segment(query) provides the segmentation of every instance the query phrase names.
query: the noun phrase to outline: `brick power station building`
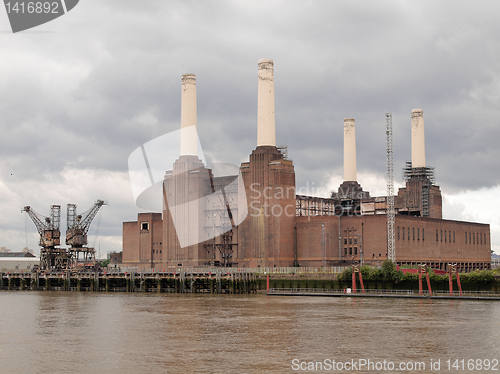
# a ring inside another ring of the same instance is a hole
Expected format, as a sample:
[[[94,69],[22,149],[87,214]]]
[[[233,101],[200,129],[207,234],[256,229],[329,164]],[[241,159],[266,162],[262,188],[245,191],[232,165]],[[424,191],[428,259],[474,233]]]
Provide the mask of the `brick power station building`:
[[[123,265],[162,269],[173,266],[212,266],[263,267],[308,266],[339,266],[357,263],[380,265],[388,256],[387,223],[387,197],[371,197],[357,182],[356,161],[355,120],[348,117],[344,122],[344,181],[330,198],[296,195],[294,166],[284,150],[276,146],[274,106],[274,73],[272,60],[262,58],[258,65],[258,125],[257,146],[250,155],[249,161],[241,164],[237,175],[219,175],[204,165],[198,154],[196,131],[197,122],[196,105],[196,77],[191,74],[183,75],[182,85],[180,155],[166,173],[162,185],[163,213],[139,213],[137,221],[123,223]],[[445,270],[448,263],[455,263],[460,271],[491,268],[490,227],[485,224],[442,219],[442,199],[440,189],[435,183],[433,169],[426,166],[423,111],[415,108],[412,112],[412,161],[407,163],[404,169],[405,187],[401,188],[395,197],[395,235],[396,263],[401,264],[427,264],[434,268]]]

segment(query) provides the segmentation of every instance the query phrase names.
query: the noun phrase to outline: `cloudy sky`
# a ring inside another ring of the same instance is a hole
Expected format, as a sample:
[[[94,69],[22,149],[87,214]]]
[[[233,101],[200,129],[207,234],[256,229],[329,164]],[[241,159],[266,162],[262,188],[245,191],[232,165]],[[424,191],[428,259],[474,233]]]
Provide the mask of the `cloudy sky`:
[[[395,180],[400,185],[405,160],[410,160],[410,133],[411,109],[424,109],[427,164],[434,167],[444,198],[444,218],[490,223],[493,249],[500,253],[500,116],[500,3],[493,1],[472,2],[460,1],[236,1],[82,0],[71,12],[49,23],[12,35],[6,11],[0,9],[0,246],[19,251],[28,245],[38,253],[36,229],[22,209],[26,205],[47,216],[53,203],[63,206],[62,228],[64,232],[66,203],[75,203],[83,213],[99,198],[109,201],[103,211],[98,235],[95,222],[89,231],[89,243],[100,247],[101,254],[121,250],[122,221],[135,220],[140,210],[135,206],[128,173],[128,157],[141,144],[180,127],[181,74],[196,73],[197,79],[199,137],[208,160],[239,164],[247,160],[256,143],[257,93],[257,61],[261,58],[274,58],[275,70],[277,142],[288,146],[289,155],[294,161],[298,188],[322,195],[338,187],[342,179],[343,118],[356,118],[358,181],[374,195],[385,195],[385,112],[393,112]]]

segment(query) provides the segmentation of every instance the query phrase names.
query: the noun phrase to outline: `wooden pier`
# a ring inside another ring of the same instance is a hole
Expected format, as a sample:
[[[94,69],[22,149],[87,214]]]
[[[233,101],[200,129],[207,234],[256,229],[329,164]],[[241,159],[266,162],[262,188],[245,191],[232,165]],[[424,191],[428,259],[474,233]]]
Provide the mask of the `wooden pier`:
[[[126,272],[104,272],[74,271],[69,270],[54,272],[18,272],[0,273],[0,290],[26,290],[109,292],[146,292],[169,293],[200,293],[223,294],[245,294],[257,292],[257,282],[255,274],[249,272],[209,271],[205,272],[201,271],[143,272],[138,271]]]

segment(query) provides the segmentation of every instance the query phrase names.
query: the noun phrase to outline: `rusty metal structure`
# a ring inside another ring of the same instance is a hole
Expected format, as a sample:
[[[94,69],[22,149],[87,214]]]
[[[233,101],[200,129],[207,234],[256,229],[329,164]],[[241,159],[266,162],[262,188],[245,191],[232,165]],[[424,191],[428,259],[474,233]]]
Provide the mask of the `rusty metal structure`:
[[[40,236],[39,244],[41,248],[39,270],[63,270],[73,268],[79,263],[81,254],[83,257],[82,262],[95,266],[95,249],[87,247],[87,233],[90,226],[97,213],[102,206],[108,204],[104,201],[98,200],[91,209],[81,215],[77,215],[75,204],[67,204],[67,221],[66,244],[70,245],[70,249],[60,248],[60,205],[52,205],[50,217],[44,216],[36,212],[29,206],[25,206],[21,211],[27,213],[35,225]]]
[[[236,201],[238,191],[236,186],[230,184],[235,177],[212,177],[210,180],[212,193],[219,190],[223,193],[219,195],[219,201],[213,202],[212,206],[206,207],[205,212],[206,223],[204,227],[207,233],[213,233],[213,238],[203,245],[211,258],[210,263],[216,266],[231,267],[233,264],[233,253],[236,252],[238,243],[236,239],[238,234],[237,227],[234,220],[234,216],[238,214]]]
[[[39,246],[41,246],[40,255],[40,264],[39,268],[42,270],[65,269],[68,267],[71,258],[65,249],[57,247],[60,245],[60,205],[52,205],[50,217],[46,217],[36,212],[29,206],[25,206],[22,211],[27,213],[35,225],[40,236]]]
[[[68,265],[71,267],[75,267],[82,263],[85,266],[95,266],[95,248],[87,247],[88,241],[87,234],[91,224],[102,206],[107,205],[107,202],[98,199],[95,204],[87,211],[81,215],[77,215],[77,206],[74,204],[67,204],[67,219],[66,244],[71,246],[68,250],[68,255],[71,260]]]

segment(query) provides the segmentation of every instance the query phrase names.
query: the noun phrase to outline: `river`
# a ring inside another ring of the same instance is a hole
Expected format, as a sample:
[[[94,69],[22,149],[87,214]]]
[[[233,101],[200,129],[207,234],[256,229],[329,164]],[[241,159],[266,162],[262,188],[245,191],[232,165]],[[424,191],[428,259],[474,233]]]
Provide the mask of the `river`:
[[[323,371],[338,368],[342,372],[413,372],[417,373],[493,371],[495,359],[500,361],[500,302],[492,301],[311,297],[289,297],[258,295],[148,294],[24,291],[0,291],[0,373],[283,373]],[[473,359],[473,369],[467,367]],[[498,364],[493,372],[500,372]]]

